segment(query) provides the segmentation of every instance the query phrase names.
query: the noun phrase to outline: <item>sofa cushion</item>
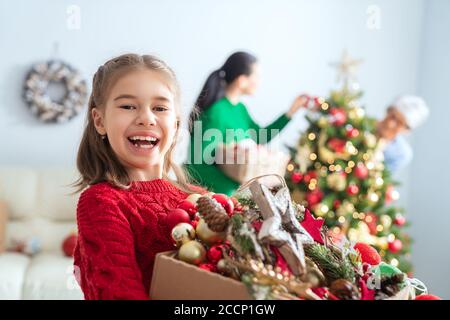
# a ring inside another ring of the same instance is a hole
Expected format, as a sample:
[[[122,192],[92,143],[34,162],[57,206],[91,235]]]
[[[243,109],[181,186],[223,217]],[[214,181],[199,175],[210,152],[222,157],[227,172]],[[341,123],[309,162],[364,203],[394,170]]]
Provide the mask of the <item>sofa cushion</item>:
[[[84,298],[83,294],[73,274],[73,258],[69,258],[61,255],[43,253],[34,256],[31,260],[27,271],[25,277],[23,288],[23,299],[34,300],[48,299],[61,300],[80,300]]]
[[[77,172],[75,169],[67,167],[57,167],[55,168],[47,168],[37,169],[38,175],[37,187],[38,191],[37,193],[36,212],[40,217],[44,217],[54,221],[76,221],[76,207],[79,196],[79,194],[71,195],[75,188],[68,186],[75,181],[78,176]]]
[[[15,300],[22,299],[22,290],[24,282],[26,271],[30,261],[30,258],[22,254],[16,253],[5,252],[5,253],[0,254],[0,300]]]
[[[36,211],[37,195],[37,191],[38,176],[36,171],[30,168],[20,167],[4,167],[0,168],[0,198],[6,202],[8,206],[10,219],[17,219],[30,217],[34,215]]]

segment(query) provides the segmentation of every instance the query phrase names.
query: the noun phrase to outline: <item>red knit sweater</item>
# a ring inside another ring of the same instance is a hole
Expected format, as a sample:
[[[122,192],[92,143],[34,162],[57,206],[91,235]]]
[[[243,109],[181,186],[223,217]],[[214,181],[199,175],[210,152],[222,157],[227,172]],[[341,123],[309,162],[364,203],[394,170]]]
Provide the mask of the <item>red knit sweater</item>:
[[[189,196],[166,180],[156,179],[157,180],[133,182],[130,190],[121,190],[105,182],[96,184],[85,190],[80,196],[77,208],[78,236],[78,242],[74,254],[75,275],[84,293],[85,299],[148,299],[155,257],[157,253],[174,249],[170,239],[170,231],[165,223],[165,218],[169,210],[177,207],[180,201]]]

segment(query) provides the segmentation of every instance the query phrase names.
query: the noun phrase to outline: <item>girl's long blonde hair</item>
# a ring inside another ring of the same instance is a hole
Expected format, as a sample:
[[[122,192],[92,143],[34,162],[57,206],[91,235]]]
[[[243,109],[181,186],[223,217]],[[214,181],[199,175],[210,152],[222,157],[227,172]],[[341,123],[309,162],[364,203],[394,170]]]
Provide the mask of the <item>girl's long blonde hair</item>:
[[[93,108],[104,108],[108,93],[118,78],[133,69],[144,68],[159,72],[167,78],[171,89],[175,97],[175,103],[177,115],[177,129],[174,142],[165,155],[163,167],[163,178],[170,181],[181,190],[188,193],[195,192],[185,171],[172,160],[173,153],[180,126],[180,91],[178,82],[174,72],[167,64],[155,56],[149,55],[125,54],[107,61],[104,65],[100,66],[94,76],[92,86],[92,92],[89,99],[86,123],[85,129],[79,146],[77,158],[77,166],[80,176],[72,185],[76,189],[75,194],[92,185],[101,182],[107,182],[122,189],[128,189],[131,185],[131,181],[125,169],[113,151],[107,139],[103,139],[96,130],[91,113]],[[172,180],[169,176],[171,170],[175,174],[176,180]]]

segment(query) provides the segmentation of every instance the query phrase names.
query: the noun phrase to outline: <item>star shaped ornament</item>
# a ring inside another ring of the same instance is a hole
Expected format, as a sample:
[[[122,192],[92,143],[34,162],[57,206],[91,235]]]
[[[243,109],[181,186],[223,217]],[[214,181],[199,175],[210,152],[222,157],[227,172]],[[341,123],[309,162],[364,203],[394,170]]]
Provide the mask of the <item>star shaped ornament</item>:
[[[354,85],[357,84],[356,79],[356,75],[359,67],[363,61],[362,59],[355,59],[350,56],[346,49],[343,54],[340,62],[330,64],[337,69],[337,77],[338,75],[337,81],[340,82],[342,81],[344,84],[344,88],[349,89],[350,84]]]
[[[301,224],[305,230],[309,233],[314,240],[314,241],[323,245],[324,243],[321,232],[324,221],[323,219],[316,219],[313,217],[308,209],[305,210],[304,218]]]

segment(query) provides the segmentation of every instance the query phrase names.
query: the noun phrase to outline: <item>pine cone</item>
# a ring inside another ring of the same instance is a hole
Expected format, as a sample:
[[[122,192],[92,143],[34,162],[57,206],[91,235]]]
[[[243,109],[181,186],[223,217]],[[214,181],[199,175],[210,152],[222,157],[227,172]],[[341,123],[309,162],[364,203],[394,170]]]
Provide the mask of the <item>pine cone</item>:
[[[389,297],[393,296],[399,292],[401,288],[401,285],[404,281],[404,274],[396,274],[391,277],[389,277],[385,276],[381,278],[381,287],[378,291],[376,295],[381,298],[385,295]]]
[[[229,220],[230,219],[225,210],[216,200],[205,196],[202,196],[197,201],[197,207],[199,212],[211,230],[217,232],[223,232],[227,228]]]
[[[359,300],[360,298],[360,294],[358,288],[355,287],[350,281],[343,279],[339,279],[334,281],[333,281],[330,287],[330,292],[338,298],[342,300]]]

